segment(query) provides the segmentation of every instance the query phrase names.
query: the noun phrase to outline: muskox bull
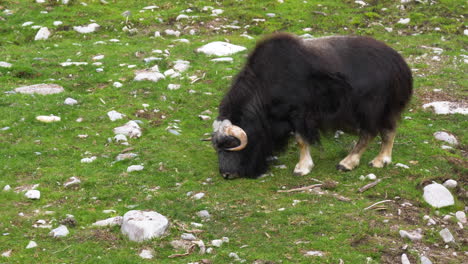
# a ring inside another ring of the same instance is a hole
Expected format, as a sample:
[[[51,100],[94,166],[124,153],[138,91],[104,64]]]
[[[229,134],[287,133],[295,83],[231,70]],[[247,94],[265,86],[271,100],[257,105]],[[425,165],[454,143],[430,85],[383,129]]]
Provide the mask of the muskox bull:
[[[213,125],[212,143],[217,152],[220,172],[225,179],[240,177],[256,177],[266,172],[268,165],[267,159],[276,151],[284,149],[290,136],[294,134],[300,148],[300,158],[294,170],[294,174],[307,175],[314,166],[309,150],[309,144],[319,142],[320,132],[337,129],[358,133],[359,140],[347,157],[339,162],[337,169],[347,172],[359,165],[360,158],[369,142],[380,133],[382,141],[381,152],[370,162],[371,166],[380,168],[390,163],[397,123],[412,94],[412,76],[409,67],[397,52],[385,44],[369,37],[349,36],[340,36],[303,40],[288,34],[276,34],[260,42],[250,55],[244,67],[233,81],[231,87],[223,99],[219,107],[219,115]]]

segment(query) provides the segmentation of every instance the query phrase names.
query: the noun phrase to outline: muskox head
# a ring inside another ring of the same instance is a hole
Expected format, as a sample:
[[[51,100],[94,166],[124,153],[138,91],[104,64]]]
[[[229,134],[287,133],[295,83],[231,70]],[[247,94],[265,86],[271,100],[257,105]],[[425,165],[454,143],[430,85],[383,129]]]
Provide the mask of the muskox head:
[[[256,177],[265,172],[267,168],[267,163],[265,153],[265,139],[260,138],[255,128],[255,124],[247,124],[242,127],[232,124],[230,120],[224,119],[226,120],[218,120],[213,123],[213,130],[212,143],[218,155],[219,166],[219,170],[224,179],[232,179],[240,177]]]

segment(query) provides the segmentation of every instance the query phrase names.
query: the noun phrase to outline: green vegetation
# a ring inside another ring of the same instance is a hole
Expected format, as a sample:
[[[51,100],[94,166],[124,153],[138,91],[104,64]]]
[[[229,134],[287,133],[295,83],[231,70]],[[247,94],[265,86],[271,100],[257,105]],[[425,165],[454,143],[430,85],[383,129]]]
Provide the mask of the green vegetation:
[[[426,214],[436,218],[463,209],[466,201],[467,166],[466,149],[468,119],[462,115],[437,115],[421,108],[422,104],[436,100],[465,101],[468,95],[467,66],[462,55],[466,55],[466,5],[464,1],[449,0],[412,2],[399,9],[400,1],[367,1],[369,5],[362,7],[353,0],[289,1],[192,1],[146,0],[120,1],[76,0],[64,5],[54,0],[39,4],[32,0],[0,0],[0,60],[14,64],[11,68],[0,68],[0,128],[11,127],[0,131],[0,189],[9,184],[13,190],[0,192],[0,253],[12,249],[11,258],[0,257],[0,263],[186,263],[207,259],[215,263],[236,262],[227,255],[233,251],[249,263],[329,263],[367,263],[398,263],[402,253],[407,253],[412,263],[416,263],[423,248],[430,247],[428,256],[435,263],[461,263],[466,250],[466,230],[458,230],[455,221],[449,225],[456,238],[465,239],[447,250],[439,235],[440,225],[430,229],[423,218]],[[371,145],[356,170],[346,173],[338,172],[334,167],[346,154],[356,137],[347,134],[335,140],[332,134],[324,137],[321,147],[316,147],[311,151],[316,166],[309,176],[295,177],[292,172],[298,159],[298,150],[293,141],[275,164],[285,164],[288,169],[272,168],[267,176],[259,179],[224,180],[218,175],[216,155],[209,142],[200,141],[211,129],[211,121],[201,121],[197,115],[209,109],[215,118],[218,105],[231,80],[243,65],[247,52],[235,54],[233,63],[211,62],[208,56],[193,51],[211,41],[226,41],[252,49],[261,37],[279,31],[318,36],[347,34],[371,36],[383,41],[402,53],[414,71],[415,95],[402,120],[395,144],[393,164],[381,170],[365,166],[379,151],[378,139]],[[196,235],[205,242],[228,236],[230,240],[211,254],[199,255],[198,250],[186,257],[168,258],[172,254],[183,253],[172,248],[169,243],[185,232],[173,223],[167,236],[142,243],[131,242],[121,234],[119,228],[92,228],[91,223],[127,212],[132,207],[143,210],[154,210],[168,217],[172,223],[202,222],[195,212],[207,209],[213,218],[204,224],[202,233]],[[422,186],[431,181],[441,182],[449,178],[457,180],[460,187],[452,192],[456,198],[456,205],[436,211],[422,200]],[[156,83],[133,81],[134,71],[158,65],[161,72],[168,71],[178,59],[190,61],[190,68],[182,74],[182,80],[167,78]],[[338,181],[337,187],[327,191],[350,198],[351,202],[340,201],[333,196],[310,193],[277,193],[281,189],[288,189],[317,183],[313,179]],[[142,120],[143,137],[129,140],[129,146],[107,140],[114,137],[112,129],[129,120]],[[65,238],[54,238],[48,235],[51,230],[31,227],[37,220],[44,219],[56,227],[67,214],[74,214],[77,224]],[[64,87],[65,93],[43,96],[5,93],[19,86],[53,82]],[[457,136],[461,145],[450,151],[442,150],[433,136],[435,131],[447,131]],[[399,237],[399,229],[412,230],[420,227],[426,230],[423,242],[412,243]],[[39,183],[40,200],[29,200],[14,188]],[[356,191],[369,182],[358,179],[370,172],[385,180],[363,194]],[[47,26],[53,34],[47,41],[34,41],[34,25]],[[72,26],[88,25],[93,20],[102,27],[94,33],[78,34]],[[139,156],[135,159],[115,162],[115,157],[129,147]],[[60,115],[61,122],[46,124],[35,121],[36,115]],[[174,42],[178,38],[162,33],[167,29],[179,30],[189,43]],[[385,199],[395,200],[379,210],[362,210],[372,204]],[[126,115],[125,119],[111,122],[105,113],[115,110]],[[83,181],[78,187],[66,188],[62,186],[73,175]],[[144,260],[137,255],[143,249],[154,249],[154,260]],[[88,62],[88,65],[63,67],[59,63],[67,61]],[[325,252],[324,257],[305,257],[303,253],[314,250]],[[127,166],[144,164],[144,171],[127,173]],[[194,200],[185,194],[191,191],[207,194],[200,200]],[[176,123],[180,128],[180,136],[169,133],[166,128]],[[222,14],[213,17],[205,5],[224,10]],[[68,96],[80,103],[74,107],[62,104]],[[101,66],[92,65],[95,55],[105,55]],[[432,59],[436,55],[430,47],[441,48],[440,62]],[[413,204],[399,215],[398,210],[404,201]],[[98,157],[93,163],[85,164],[79,160],[93,156]],[[24,249],[31,239],[39,243],[37,248]],[[182,85],[179,90],[167,90],[170,83]],[[152,56],[164,59],[147,63],[143,59]],[[396,24],[400,18],[412,18],[408,24]],[[157,49],[170,51],[167,57],[152,51]],[[160,8],[139,12],[145,7],[154,4]],[[180,13],[193,17],[176,21]],[[399,162],[408,165],[409,169],[394,167]],[[120,89],[112,86],[117,80],[124,85]],[[114,209],[116,213],[104,214],[105,209]],[[401,249],[404,244],[410,244],[407,252]],[[196,76],[200,80],[193,82],[188,76]],[[128,20],[121,14],[130,10]],[[53,21],[63,21],[62,25],[54,26]],[[137,31],[122,31],[124,26]],[[155,30],[164,37],[154,37]],[[31,20],[33,25],[21,26]],[[254,38],[242,37],[243,32]]]

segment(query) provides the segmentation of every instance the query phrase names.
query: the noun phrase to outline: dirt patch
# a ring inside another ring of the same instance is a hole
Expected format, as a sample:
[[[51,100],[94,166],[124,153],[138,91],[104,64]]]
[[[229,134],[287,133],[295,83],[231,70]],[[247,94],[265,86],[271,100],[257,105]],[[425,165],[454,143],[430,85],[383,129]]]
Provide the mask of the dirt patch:
[[[96,230],[92,230],[92,237],[96,240],[103,241],[114,242],[120,240],[120,238],[110,231],[109,230],[95,229]]]
[[[149,124],[152,126],[158,126],[162,124],[167,117],[164,113],[160,112],[147,111],[143,110],[137,110],[134,115],[139,118],[143,118],[147,120],[149,120]]]

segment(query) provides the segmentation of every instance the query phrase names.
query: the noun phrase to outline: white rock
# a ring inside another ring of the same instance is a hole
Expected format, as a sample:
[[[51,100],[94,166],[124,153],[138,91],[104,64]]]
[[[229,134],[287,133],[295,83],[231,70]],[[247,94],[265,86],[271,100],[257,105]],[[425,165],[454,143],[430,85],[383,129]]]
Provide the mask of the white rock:
[[[424,192],[423,196],[424,200],[432,206],[436,208],[440,208],[453,205],[454,203],[454,199],[452,195],[448,189],[442,185],[437,183],[433,183],[424,187]]]
[[[168,29],[167,29],[164,31],[166,35],[174,36],[179,37],[181,33],[180,32],[180,31]]]
[[[221,239],[215,239],[217,240],[212,240],[211,243],[212,246],[217,247],[218,247],[218,248],[222,246],[223,242]]]
[[[12,64],[7,62],[1,61],[0,62],[0,67],[7,68],[11,68],[12,66]]]
[[[423,105],[424,110],[425,109],[431,107],[433,108],[436,114],[452,114],[457,113],[466,115],[467,113],[468,115],[468,107],[463,106],[462,104],[446,101],[435,101],[437,102],[428,103]]]
[[[233,58],[231,57],[221,57],[223,58],[219,58],[211,59],[212,62],[228,62],[232,63],[233,62]]]
[[[246,48],[241,46],[235,45],[225,42],[215,41],[217,42],[212,42],[205,45],[197,49],[197,52],[199,52],[203,53],[207,55],[223,56],[227,56],[246,50]]]
[[[46,40],[50,37],[51,33],[48,29],[47,27],[41,27],[37,33],[34,39],[34,40],[38,41],[36,40]]]
[[[93,57],[92,60],[100,60],[104,59],[105,56],[103,55],[97,55]]]
[[[306,256],[312,256],[323,257],[324,255],[324,253],[320,251],[308,251],[303,255]]]
[[[122,225],[123,219],[123,217],[121,216],[117,216],[115,217],[109,218],[102,220],[100,220],[92,224],[92,226],[99,226],[103,227],[118,226]]]
[[[67,105],[74,105],[78,104],[78,101],[72,98],[69,97],[65,99],[64,104]]]
[[[127,137],[125,135],[121,134],[117,134],[114,138],[115,141],[118,142],[127,142]]]
[[[61,225],[57,228],[52,230],[49,234],[50,235],[52,235],[54,237],[64,237],[68,235],[69,233],[68,229],[65,225]]]
[[[189,19],[189,16],[182,14],[180,15],[178,15],[176,19],[176,21],[178,21],[182,19]]]
[[[401,263],[404,264],[411,264],[406,254],[402,254],[401,257]]]
[[[135,71],[135,76],[134,80],[137,81],[142,81],[146,80],[154,82],[156,82],[162,79],[165,79],[165,76],[161,73],[152,69],[147,69],[145,70],[139,70]]]
[[[128,122],[124,125],[119,127],[114,128],[113,132],[116,134],[122,134],[131,138],[136,138],[141,137],[142,134],[141,129],[138,124],[134,121],[133,120]]]
[[[197,212],[197,216],[201,217],[203,219],[207,219],[211,218],[211,217],[210,213],[206,210],[202,210],[202,211]]]
[[[461,211],[457,211],[455,214],[456,217],[459,222],[463,224],[467,223],[467,220],[465,212]]]
[[[447,188],[451,189],[456,188],[457,184],[457,181],[456,181],[452,179],[448,179],[450,180],[446,180],[443,184],[443,186],[445,186]]]
[[[190,63],[189,61],[181,60],[176,60],[174,63],[173,69],[178,72],[182,72],[186,71],[190,67]]]
[[[401,163],[398,163],[394,165],[397,167],[404,168],[405,169],[409,169],[410,167],[406,165]]]
[[[130,159],[132,159],[138,156],[137,154],[133,153],[120,153],[122,154],[118,154],[116,158],[116,161],[120,161]]]
[[[78,185],[81,183],[81,180],[78,178],[74,176],[72,177],[70,177],[63,185],[64,187],[68,187]]]
[[[34,248],[38,246],[36,242],[31,240],[30,242],[29,240],[28,246],[27,244],[26,249]]]
[[[144,10],[150,10],[157,9],[160,7],[153,5],[151,6],[147,6],[142,9]]]
[[[96,156],[91,156],[93,157],[85,158],[81,159],[81,161],[79,162],[84,163],[90,163],[94,162],[97,158]]]
[[[184,233],[181,235],[181,239],[185,240],[194,241],[192,240],[197,240],[197,238],[192,234],[188,233]]]
[[[384,29],[388,32],[390,33],[393,32],[393,28],[389,27],[385,27]]]
[[[28,190],[25,194],[25,195],[28,199],[32,199],[35,200],[40,199],[41,194],[40,191],[36,190]]]
[[[446,150],[452,150],[453,148],[453,147],[445,145],[443,145],[442,144],[441,149]]]
[[[455,240],[453,236],[448,228],[443,228],[445,229],[442,229],[439,233],[442,238],[443,239],[445,243],[455,242]]]
[[[365,2],[363,1],[358,0],[360,1],[355,1],[355,3],[360,5],[362,7],[369,5]]]
[[[8,257],[6,258],[11,257],[12,250],[10,250],[12,249],[8,250],[2,253],[1,256],[4,257]]]
[[[144,259],[151,259],[155,256],[153,256],[153,251],[151,250],[144,249],[140,252],[139,256]]]
[[[84,34],[95,32],[95,31],[101,26],[96,23],[93,23],[86,26],[74,26],[73,29],[79,33]]]
[[[126,116],[114,110],[107,112],[107,114],[108,116],[111,121],[115,121],[124,118],[122,117]]]
[[[25,22],[22,24],[22,28],[23,27],[29,26],[35,23],[31,21],[27,21],[29,22]]]
[[[167,88],[169,90],[176,90],[180,89],[181,85],[177,84],[169,84]]]
[[[421,255],[420,258],[421,264],[432,264],[432,260],[431,262],[426,256]]]
[[[198,200],[202,199],[205,195],[205,193],[198,193],[192,196],[192,198],[196,200]]]
[[[440,132],[436,132],[432,135],[434,135],[435,139],[442,141],[443,141],[452,145],[458,145],[458,141],[454,135],[447,133],[448,132],[438,131]]]
[[[114,81],[113,86],[117,88],[121,88],[123,85],[123,84],[119,82],[115,82]]]
[[[135,241],[139,242],[161,236],[165,233],[169,225],[168,219],[164,216],[158,213],[153,211],[148,211],[132,210],[123,215],[123,221],[121,230],[124,235],[128,236],[131,241]]]
[[[15,92],[23,94],[39,94],[44,95],[55,94],[64,92],[64,91],[63,87],[55,84],[35,84],[37,85],[22,86],[14,89]]]
[[[77,66],[88,65],[88,63],[86,62],[74,62],[69,61],[65,62],[59,64],[64,67],[73,66]]]
[[[144,166],[140,165],[132,165],[127,168],[127,172],[130,172],[128,173],[135,171],[142,171],[144,168]]]
[[[212,15],[216,15],[215,16],[222,14],[224,11],[221,9],[213,9],[212,11]]]
[[[403,24],[408,24],[410,22],[410,18],[400,18],[400,20],[396,23]]]
[[[53,24],[55,26],[59,26],[63,24],[63,22],[61,21],[54,21]]]
[[[373,173],[366,175],[366,179],[367,178],[370,180],[374,180],[378,177],[374,174]]]
[[[274,13],[267,13],[266,16],[272,18],[276,16],[276,14]]]
[[[422,231],[421,229],[417,229],[413,231],[410,231],[400,230],[399,233],[402,238],[407,238],[411,240],[411,241],[415,241],[420,240],[424,237],[423,236],[421,233]]]
[[[201,120],[206,121],[211,119],[211,117],[206,115],[198,115],[198,116]]]
[[[61,118],[57,116],[51,115],[49,116],[37,116],[36,119],[37,120],[41,122],[48,123],[57,122],[61,121]]]
[[[5,185],[3,189],[3,191],[7,191],[11,190],[11,186],[9,185]]]

